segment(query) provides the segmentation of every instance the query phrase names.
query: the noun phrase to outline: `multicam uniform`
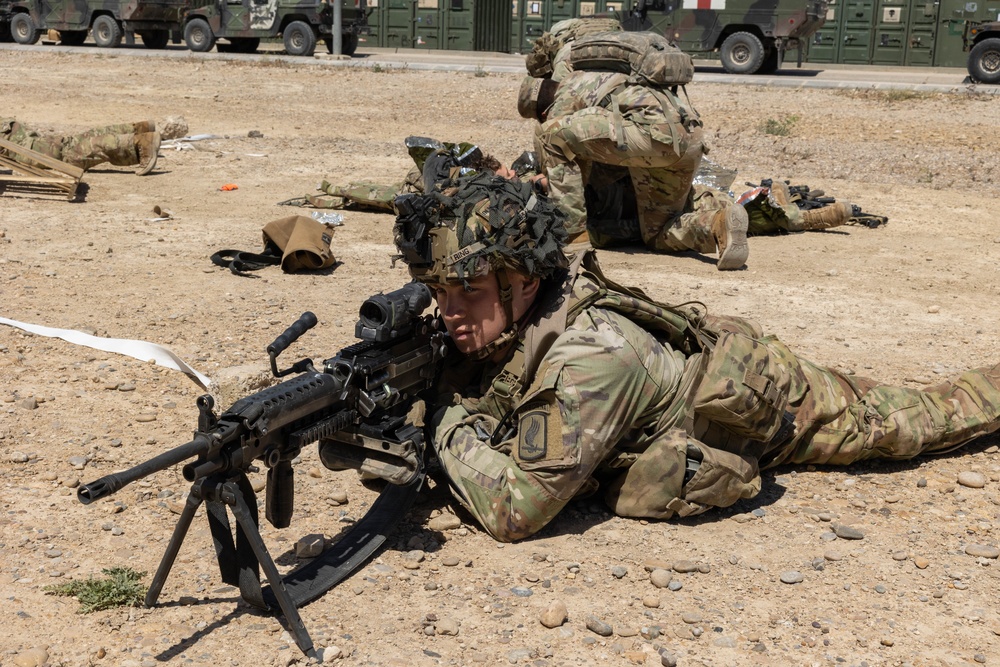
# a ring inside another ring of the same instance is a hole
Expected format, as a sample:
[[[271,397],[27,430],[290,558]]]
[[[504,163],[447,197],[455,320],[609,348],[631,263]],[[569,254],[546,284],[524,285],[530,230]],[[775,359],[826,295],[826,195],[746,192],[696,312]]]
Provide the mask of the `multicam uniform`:
[[[521,343],[504,364],[464,362],[446,372],[440,384],[442,403],[433,422],[433,446],[457,497],[495,539],[507,541],[528,537],[546,525],[574,495],[602,486],[609,506],[621,516],[665,518],[695,514],[754,496],[760,489],[759,469],[786,463],[845,464],[872,458],[909,458],[922,453],[943,451],[1000,428],[1000,366],[966,372],[954,381],[919,390],[882,385],[866,378],[844,375],[799,358],[773,336],[763,337],[757,324],[736,318],[720,318],[706,327],[717,339],[708,353],[676,331],[661,331],[659,339],[634,321],[645,321],[648,329],[662,320],[655,316],[636,316],[635,297],[606,282],[590,256],[572,284],[567,324],[537,364],[523,364],[533,353],[533,343]],[[525,389],[520,387],[532,366],[538,366]]]
[[[141,163],[136,136],[152,133],[147,129],[142,133],[144,123],[127,123],[95,128],[79,134],[62,136],[43,136],[13,118],[0,118],[0,136],[11,142],[86,170],[103,163],[110,163],[117,166],[134,166]]]
[[[628,83],[628,75],[613,72],[573,71],[561,81],[546,115],[547,120],[536,129],[535,147],[549,183],[550,194],[568,213],[567,229],[572,237],[583,233],[587,227],[586,189],[596,168],[618,168],[630,176],[638,207],[639,234],[614,228],[613,223],[591,228],[591,240],[596,246],[625,241],[641,241],[654,250],[714,252],[717,244],[711,226],[719,211],[735,204],[726,194],[691,184],[705,151],[701,123],[696,110],[668,89],[657,89]]]

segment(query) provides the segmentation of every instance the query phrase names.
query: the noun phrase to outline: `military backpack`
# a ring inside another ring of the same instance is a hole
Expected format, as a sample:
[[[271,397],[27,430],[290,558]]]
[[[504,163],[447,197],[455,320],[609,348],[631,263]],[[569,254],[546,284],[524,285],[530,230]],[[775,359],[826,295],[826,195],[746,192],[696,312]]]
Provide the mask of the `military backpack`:
[[[633,83],[658,87],[669,87],[688,84],[693,78],[694,70],[692,58],[672,44],[661,34],[650,32],[605,32],[582,36],[573,41],[570,47],[569,62],[574,71],[611,71],[629,75]]]

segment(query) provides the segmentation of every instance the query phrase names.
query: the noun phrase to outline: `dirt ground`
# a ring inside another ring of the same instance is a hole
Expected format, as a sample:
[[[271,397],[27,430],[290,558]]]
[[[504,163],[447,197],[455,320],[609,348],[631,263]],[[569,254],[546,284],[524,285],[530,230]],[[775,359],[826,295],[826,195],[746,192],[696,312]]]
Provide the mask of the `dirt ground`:
[[[616,518],[594,502],[575,503],[536,539],[499,545],[458,512],[462,528],[434,531],[429,518],[458,511],[441,492],[425,495],[374,561],[300,613],[326,662],[363,665],[769,665],[988,665],[1000,662],[999,562],[1000,464],[996,438],[986,438],[946,457],[836,469],[783,468],[766,474],[760,497],[696,519],[661,523]],[[183,115],[192,133],[221,135],[183,150],[164,148],[154,174],[140,178],[123,168],[99,167],[86,174],[83,202],[6,191],[0,195],[0,315],[17,321],[163,344],[207,376],[219,379],[238,366],[266,367],[265,347],[304,310],[314,311],[321,322],[281,358],[325,358],[354,340],[354,320],[363,298],[406,282],[404,267],[392,268],[391,216],[348,211],[332,242],[339,265],[321,274],[287,275],[272,267],[245,279],[210,264],[209,255],[221,248],[258,249],[264,223],[297,212],[276,202],[311,192],[322,179],[397,181],[410,166],[402,142],[408,134],[477,142],[507,162],[531,145],[532,127],[513,108],[520,76],[414,71],[403,68],[346,69],[299,64],[1,51],[2,111],[46,131],[69,132],[107,123]],[[703,116],[716,163],[740,169],[739,183],[771,176],[787,177],[890,217],[889,226],[751,239],[747,269],[718,273],[711,256],[653,254],[639,248],[599,254],[608,274],[670,302],[703,301],[712,311],[753,317],[807,359],[913,387],[999,360],[1000,231],[993,203],[1000,195],[1000,159],[995,147],[999,100],[966,94],[770,89],[694,83],[687,92]],[[0,326],[0,665],[285,665],[307,661],[276,618],[254,612],[219,577],[206,520],[198,517],[160,598],[163,606],[78,614],[75,600],[46,594],[44,587],[121,566],[154,572],[188,488],[176,466],[87,507],[76,501],[75,485],[143,461],[190,438],[202,389],[184,374],[134,359]],[[282,568],[295,563],[294,544],[309,534],[337,535],[376,498],[351,472],[330,473],[311,449],[297,466],[296,512],[290,529],[261,529]],[[542,612],[559,601],[569,610],[566,623],[551,630],[540,623]],[[648,571],[657,567],[672,570],[673,585],[657,589]],[[981,473],[982,489],[959,484],[960,473]],[[587,628],[591,615],[613,627],[608,637]],[[863,539],[837,538],[834,526],[858,529]],[[173,212],[170,220],[154,221],[154,206]]]

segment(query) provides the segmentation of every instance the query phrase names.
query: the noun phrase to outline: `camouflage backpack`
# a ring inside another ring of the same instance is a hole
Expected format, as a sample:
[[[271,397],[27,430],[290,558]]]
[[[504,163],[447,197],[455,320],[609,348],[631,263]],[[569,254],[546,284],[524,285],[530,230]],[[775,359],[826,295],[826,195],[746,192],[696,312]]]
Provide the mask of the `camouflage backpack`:
[[[621,25],[616,19],[608,18],[573,18],[556,23],[546,32],[541,35],[532,45],[532,50],[526,58],[526,68],[530,76],[537,78],[546,78],[552,75],[556,57],[563,46],[584,36],[596,33],[605,33],[621,30]]]
[[[661,34],[650,32],[607,32],[581,36],[570,45],[569,61],[573,70],[610,71],[628,74],[634,83],[659,87],[668,87],[687,84],[693,79],[694,69],[691,57],[672,44]]]

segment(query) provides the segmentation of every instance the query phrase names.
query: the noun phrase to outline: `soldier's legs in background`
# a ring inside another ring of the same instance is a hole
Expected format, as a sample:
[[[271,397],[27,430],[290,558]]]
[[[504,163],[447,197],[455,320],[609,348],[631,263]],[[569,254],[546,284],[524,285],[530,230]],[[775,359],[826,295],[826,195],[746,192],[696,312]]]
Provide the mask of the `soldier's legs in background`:
[[[1000,366],[967,371],[953,381],[919,389],[881,385],[864,378],[840,376],[834,372],[800,360],[795,369],[811,388],[800,401],[788,409],[795,415],[796,433],[791,442],[781,448],[772,464],[786,463],[847,464],[855,461],[874,458],[908,459],[919,454],[946,451],[977,437],[1000,429]]]
[[[93,135],[85,134],[66,137],[63,146],[63,160],[86,170],[103,163],[108,162],[117,166],[133,166],[139,164],[139,157],[135,134],[115,134]]]
[[[542,124],[536,133],[536,150],[549,182],[550,194],[569,215],[568,226],[571,236],[580,231],[586,219],[585,189],[587,164],[603,164],[629,168],[638,204],[640,221],[643,227],[643,239],[647,238],[647,225],[655,229],[648,234],[653,237],[667,222],[673,212],[681,210],[702,154],[701,141],[695,142],[681,157],[675,153],[672,146],[653,141],[647,128],[630,122],[622,122],[615,129],[615,119],[606,109],[588,108],[567,117],[555,119]],[[644,187],[636,181],[636,174],[646,170],[676,168],[676,176],[656,185],[684,182],[682,188]],[[654,195],[655,201],[648,200]]]
[[[137,135],[155,131],[155,122],[146,120],[134,123],[124,123],[92,128],[75,136],[79,138],[108,135],[133,134]]]
[[[7,126],[10,132],[5,136],[0,136],[10,142],[56,159],[61,159],[62,145],[63,138],[55,135],[49,136],[41,136],[36,132],[23,124],[12,119],[8,119],[11,123]],[[34,164],[29,161],[17,160],[27,164]]]

